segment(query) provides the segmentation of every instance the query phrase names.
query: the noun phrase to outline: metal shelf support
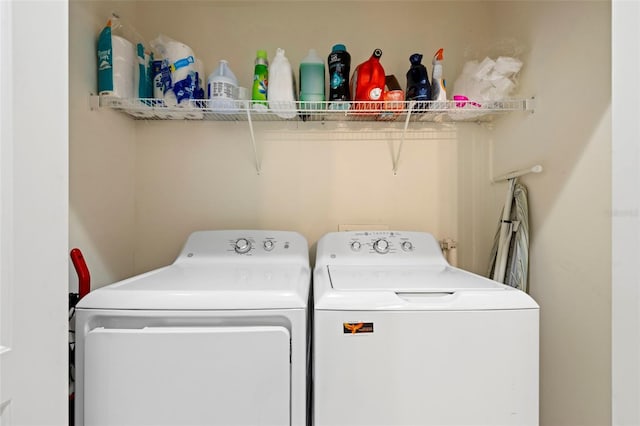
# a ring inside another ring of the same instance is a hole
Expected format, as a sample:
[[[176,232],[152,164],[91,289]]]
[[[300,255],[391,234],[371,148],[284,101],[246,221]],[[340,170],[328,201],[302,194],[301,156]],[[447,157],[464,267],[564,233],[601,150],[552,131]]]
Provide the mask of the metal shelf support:
[[[251,108],[247,107],[246,109],[248,126],[249,126],[250,136],[252,146],[254,155],[256,171],[259,176],[261,173],[261,159],[258,152],[256,141],[251,114]]]
[[[405,120],[402,134],[399,146],[397,151],[393,159],[393,174],[396,175],[398,170],[399,162],[406,135],[406,134],[411,117],[411,113],[416,102],[411,102]]]

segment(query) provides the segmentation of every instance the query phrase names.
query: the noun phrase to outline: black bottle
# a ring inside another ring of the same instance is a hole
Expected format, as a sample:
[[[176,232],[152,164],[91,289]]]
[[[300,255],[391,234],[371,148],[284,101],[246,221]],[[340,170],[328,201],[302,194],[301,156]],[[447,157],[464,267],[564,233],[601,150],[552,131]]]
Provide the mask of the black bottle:
[[[328,57],[329,84],[330,88],[328,101],[332,102],[349,101],[351,100],[349,85],[350,64],[351,60],[350,55],[343,44],[337,44],[333,46],[332,51]]]
[[[430,84],[426,67],[421,64],[422,54],[415,53],[409,57],[411,66],[406,75],[407,79],[406,100],[408,101],[429,101],[430,99],[431,91]],[[416,105],[417,108],[424,108],[428,107],[426,102],[423,104],[421,103]]]

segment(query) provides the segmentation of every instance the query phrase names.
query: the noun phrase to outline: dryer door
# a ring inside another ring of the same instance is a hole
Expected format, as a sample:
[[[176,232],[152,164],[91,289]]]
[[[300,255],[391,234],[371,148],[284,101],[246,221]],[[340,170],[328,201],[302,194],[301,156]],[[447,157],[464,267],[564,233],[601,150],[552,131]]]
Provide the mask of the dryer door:
[[[250,327],[151,327],[140,329],[119,329],[97,328],[87,333],[85,350],[85,379],[84,426],[105,425],[121,426],[154,425],[200,425],[227,426],[290,425],[290,334],[286,328],[274,326]]]

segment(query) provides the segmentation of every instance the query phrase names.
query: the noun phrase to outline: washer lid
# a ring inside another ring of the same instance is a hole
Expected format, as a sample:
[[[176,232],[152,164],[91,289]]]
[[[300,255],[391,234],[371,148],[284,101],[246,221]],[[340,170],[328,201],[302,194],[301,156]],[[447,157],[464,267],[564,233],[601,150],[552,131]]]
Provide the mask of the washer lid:
[[[388,266],[331,265],[317,268],[314,277],[314,309],[318,311],[325,310],[356,311],[489,311],[523,309],[538,309],[538,306],[532,298],[524,292],[466,271],[449,266],[420,265]]]
[[[455,292],[465,290],[501,290],[505,287],[497,282],[476,275],[470,274],[465,271],[447,266],[369,266],[365,267],[359,266],[346,266],[327,266],[332,288],[336,290],[369,291],[420,292]]]
[[[236,265],[186,265],[174,264],[92,291],[78,303],[78,309],[211,310],[275,309],[306,308],[309,289],[310,274],[307,268],[296,265],[279,265],[275,266],[266,264]]]

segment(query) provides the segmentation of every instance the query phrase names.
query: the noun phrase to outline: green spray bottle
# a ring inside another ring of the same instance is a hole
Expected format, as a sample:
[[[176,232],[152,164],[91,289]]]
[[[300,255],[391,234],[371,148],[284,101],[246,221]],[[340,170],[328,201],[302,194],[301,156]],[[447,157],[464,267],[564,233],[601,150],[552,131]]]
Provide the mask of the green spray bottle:
[[[255,63],[252,91],[252,103],[254,108],[265,109],[267,108],[268,69],[267,51],[263,50],[258,50],[257,53]]]

